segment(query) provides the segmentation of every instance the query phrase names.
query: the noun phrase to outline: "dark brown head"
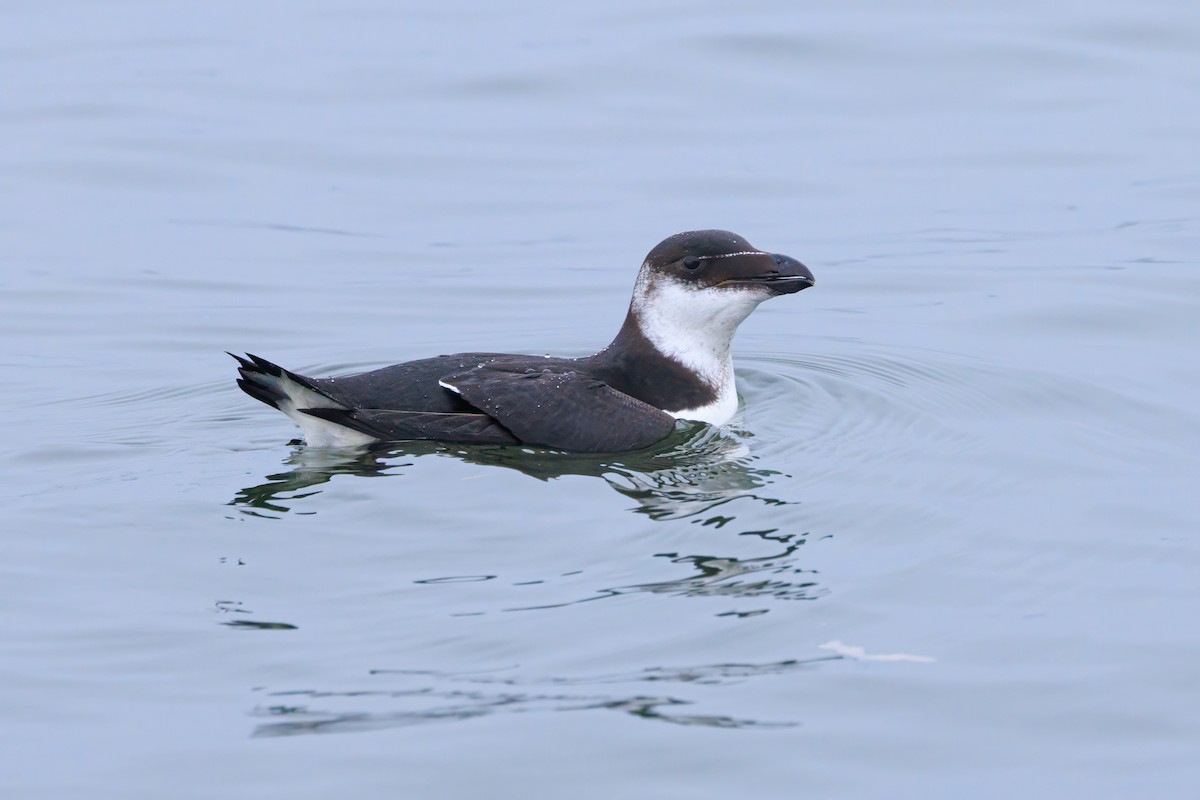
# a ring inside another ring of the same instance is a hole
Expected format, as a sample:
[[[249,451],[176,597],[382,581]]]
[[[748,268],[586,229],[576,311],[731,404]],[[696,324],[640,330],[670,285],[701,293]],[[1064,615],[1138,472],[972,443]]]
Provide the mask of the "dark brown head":
[[[642,269],[693,288],[761,289],[766,292],[762,299],[772,295],[794,293],[814,284],[813,274],[802,263],[788,256],[761,251],[736,233],[720,230],[700,230],[676,234],[662,241],[647,256]]]
[[[641,268],[634,289],[629,314],[618,340],[643,337],[658,351],[693,371],[709,386],[722,387],[721,396],[736,406],[729,346],[738,326],[761,302],[777,295],[797,292],[814,284],[813,275],[803,264],[787,256],[761,251],[733,232],[715,230],[684,232],[670,237],[651,250]]]

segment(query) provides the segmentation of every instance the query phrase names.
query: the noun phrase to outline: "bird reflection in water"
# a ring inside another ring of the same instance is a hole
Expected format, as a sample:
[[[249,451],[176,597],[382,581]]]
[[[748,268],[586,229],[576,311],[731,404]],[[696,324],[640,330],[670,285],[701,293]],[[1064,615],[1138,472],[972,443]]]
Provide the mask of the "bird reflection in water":
[[[287,461],[292,470],[268,476],[267,482],[241,490],[230,504],[253,516],[277,517],[295,508],[321,492],[315,488],[339,475],[370,477],[393,475],[414,465],[414,458],[432,455],[455,457],[470,463],[512,469],[543,481],[569,475],[595,476],[638,504],[632,510],[658,521],[687,519],[707,527],[724,528],[735,520],[735,516],[710,512],[736,499],[751,499],[767,507],[793,504],[764,494],[779,472],[754,466],[748,443],[750,434],[731,426],[720,429],[694,423],[681,426],[675,435],[654,449],[606,457],[563,453],[516,446],[461,446],[424,442],[363,450],[295,449]],[[681,579],[601,589],[592,594],[563,602],[515,607],[504,610],[521,611],[558,607],[636,592],[792,600],[811,599],[824,594],[811,572],[794,566],[796,552],[807,540],[807,532],[786,533],[771,529],[740,531],[735,535],[754,537],[777,548],[766,556],[738,557],[704,554],[658,553],[654,555],[693,567],[694,573]],[[751,616],[762,611],[730,611],[730,615]]]
[[[423,442],[373,446],[365,449],[296,448],[284,463],[293,469],[267,476],[267,482],[240,490],[230,504],[247,514],[270,517],[288,513],[296,503],[318,494],[320,490],[303,491],[327,482],[337,475],[380,476],[392,474],[412,465],[412,458],[430,455],[453,456],[469,463],[507,468],[544,481],[572,475],[601,477],[615,490],[639,503],[637,510],[655,519],[677,519],[696,515],[748,494],[769,505],[785,505],[784,501],[758,496],[755,491],[766,487],[779,472],[752,467],[747,440],[750,434],[728,427],[719,430],[700,424],[682,423],[677,433],[652,449],[609,456],[564,453],[521,446],[469,445]]]
[[[320,485],[339,475],[374,477],[399,474],[425,455],[452,456],[471,463],[511,469],[544,481],[570,475],[596,476],[637,504],[631,510],[656,521],[683,520],[757,542],[755,557],[739,557],[661,552],[654,555],[691,568],[691,574],[679,579],[599,589],[563,602],[496,609],[507,612],[526,612],[587,602],[637,592],[766,601],[811,599],[823,593],[810,572],[793,563],[808,534],[775,529],[734,531],[736,517],[720,507],[738,499],[772,507],[792,504],[765,494],[780,473],[756,466],[749,447],[750,434],[728,427],[719,430],[697,425],[683,427],[664,444],[648,451],[607,457],[574,455],[519,447],[469,447],[424,443],[355,452],[296,449],[288,460],[291,470],[268,476],[267,482],[241,490],[230,504],[247,514],[278,517],[310,504]],[[842,658],[837,655],[760,664],[721,664],[678,669],[652,668],[634,673],[571,678],[507,678],[498,675],[379,669],[371,671],[373,686],[347,692],[308,690],[272,691],[253,713],[266,719],[253,732],[258,737],[369,731],[510,713],[606,710],[677,725],[717,728],[774,728],[799,724],[790,720],[759,720],[693,713],[682,685],[721,685],[763,675],[775,675]],[[729,610],[718,616],[754,616],[768,609]],[[653,693],[638,689],[648,681],[656,687]],[[763,543],[772,547],[768,555],[760,555]],[[384,679],[393,684],[385,689],[377,685]],[[674,684],[680,691],[663,691]]]

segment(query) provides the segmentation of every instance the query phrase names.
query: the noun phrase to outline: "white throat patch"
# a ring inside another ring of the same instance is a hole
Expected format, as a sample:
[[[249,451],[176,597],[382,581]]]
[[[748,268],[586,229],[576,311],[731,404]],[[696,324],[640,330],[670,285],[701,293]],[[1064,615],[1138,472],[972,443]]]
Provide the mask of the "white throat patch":
[[[716,392],[718,398],[711,404],[691,409],[666,409],[673,417],[721,425],[730,420],[737,412],[737,398],[730,344],[738,326],[770,294],[765,290],[751,286],[701,288],[652,273],[644,264],[634,287],[632,303],[643,334],[661,353],[694,372]]]

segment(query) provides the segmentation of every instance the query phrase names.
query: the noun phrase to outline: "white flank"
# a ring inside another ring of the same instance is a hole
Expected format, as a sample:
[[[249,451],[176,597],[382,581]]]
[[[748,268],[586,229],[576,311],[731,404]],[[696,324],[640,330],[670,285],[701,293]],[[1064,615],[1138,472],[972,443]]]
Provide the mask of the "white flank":
[[[721,425],[729,421],[736,414],[738,404],[730,344],[738,326],[759,304],[770,296],[769,290],[752,286],[702,288],[653,274],[644,266],[637,279],[632,300],[643,334],[660,352],[694,372],[717,393],[716,400],[711,405],[666,411],[676,418]]]
[[[442,380],[439,380],[438,383],[439,386],[455,394],[461,395],[460,391],[457,387],[450,384]]]
[[[288,414],[301,429],[306,444],[312,447],[357,447],[380,441],[375,437],[326,420],[299,412]]]
[[[375,442],[376,438],[323,419],[303,413],[300,408],[336,408],[345,409],[346,407],[292,380],[285,371],[281,377],[275,377],[258,371],[253,377],[255,382],[272,389],[286,396],[278,402],[278,408],[297,424],[301,430],[306,444],[313,447],[353,447]]]

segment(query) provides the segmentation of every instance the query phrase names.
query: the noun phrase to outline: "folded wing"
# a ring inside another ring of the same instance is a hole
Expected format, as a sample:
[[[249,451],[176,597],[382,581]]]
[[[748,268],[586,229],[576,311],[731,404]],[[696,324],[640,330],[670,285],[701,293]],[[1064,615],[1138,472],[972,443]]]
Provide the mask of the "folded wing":
[[[309,408],[300,412],[355,430],[384,441],[425,440],[429,439],[451,442],[487,444],[514,444],[520,441],[494,419],[483,413],[447,413],[374,409]]]
[[[470,369],[446,374],[439,383],[495,420],[522,442],[576,452],[620,452],[644,448],[667,437],[675,430],[675,420],[663,411],[615,389],[602,381],[559,365],[542,369],[511,367],[492,361]]]

